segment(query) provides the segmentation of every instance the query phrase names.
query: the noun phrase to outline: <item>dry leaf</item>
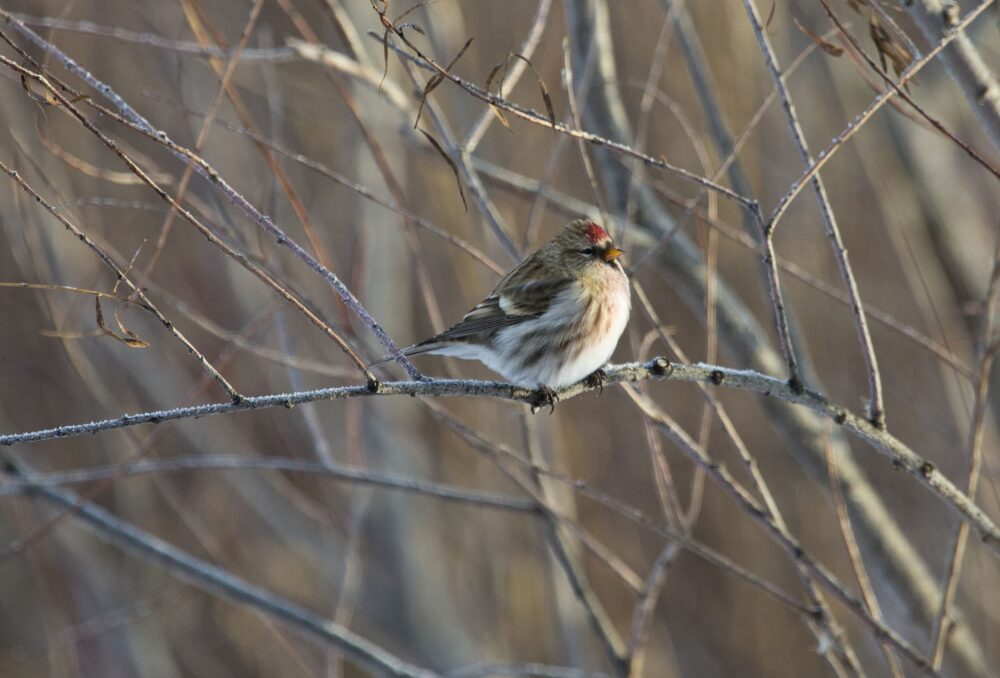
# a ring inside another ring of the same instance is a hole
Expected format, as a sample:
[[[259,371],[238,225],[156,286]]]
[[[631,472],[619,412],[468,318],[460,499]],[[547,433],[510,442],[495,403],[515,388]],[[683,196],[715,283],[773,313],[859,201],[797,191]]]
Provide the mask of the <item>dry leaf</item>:
[[[452,171],[456,181],[466,213],[468,211],[468,207],[461,181],[460,174],[456,165],[453,160],[449,157],[436,139],[429,133],[422,129],[418,130],[424,135],[435,149],[448,164]]]
[[[27,94],[29,98],[38,103],[45,105],[54,106],[60,103],[47,89],[40,93],[32,89],[32,82],[27,76],[22,73],[20,77],[22,87]]]
[[[120,322],[118,322],[119,327],[122,331],[122,334],[116,333],[106,327],[100,301],[100,295],[95,294],[95,303],[96,323],[102,335],[111,337],[123,343],[132,348],[146,348],[150,345],[141,339],[134,333],[124,328]]]
[[[500,87],[498,89],[498,96],[503,97],[502,86],[503,80],[506,76],[507,66],[510,60],[506,60],[495,65],[489,73],[485,82],[485,92],[490,93],[492,82],[501,69],[504,71],[504,75],[501,79]],[[509,131],[511,130],[510,125],[503,111],[497,106],[491,105],[491,109],[498,119],[501,124]]]
[[[554,110],[548,89],[539,73],[530,60],[518,53],[513,53],[512,56],[520,59],[526,62],[531,69],[535,76],[541,91],[542,98],[554,133],[556,132],[556,120]]]
[[[772,5],[765,23],[765,30],[769,30],[772,21],[774,17],[776,12],[777,0],[772,0]]]
[[[800,31],[809,38],[826,53],[832,56],[837,57],[841,56],[844,52],[843,48],[833,44],[826,40],[821,36],[813,32],[801,24],[797,19],[793,17],[793,22]]]
[[[414,126],[414,130],[418,127],[419,121],[428,96],[443,80],[446,74],[437,73],[429,79],[422,93]],[[458,53],[445,68],[445,73],[449,73],[454,66],[467,50],[475,38],[469,38]]]
[[[870,34],[878,52],[881,64],[883,70],[887,70],[887,58],[892,64],[894,73],[899,76],[913,60],[913,56],[905,46],[895,39],[891,33],[879,20],[877,15],[873,13],[870,18]]]

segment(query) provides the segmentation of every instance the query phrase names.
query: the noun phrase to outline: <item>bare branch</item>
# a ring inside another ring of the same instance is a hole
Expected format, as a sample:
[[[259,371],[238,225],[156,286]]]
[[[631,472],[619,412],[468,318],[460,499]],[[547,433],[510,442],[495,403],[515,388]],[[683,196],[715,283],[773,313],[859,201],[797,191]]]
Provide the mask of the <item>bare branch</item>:
[[[960,87],[972,111],[976,114],[996,149],[1000,152],[1000,84],[971,40],[963,31],[953,8],[957,7],[938,0],[919,0],[915,2],[899,2],[900,6],[907,10],[929,42],[934,43],[954,38],[954,46],[941,54],[941,60],[951,77]],[[972,12],[978,14],[979,9],[991,5],[993,0],[985,0]]]
[[[908,472],[959,513],[966,522],[976,528],[982,541],[1000,558],[1000,530],[984,511],[931,464],[892,435],[807,388],[799,394],[784,381],[749,370],[739,370],[700,363],[691,365],[672,364],[661,357],[643,363],[631,363],[608,367],[607,384],[660,379],[687,382],[699,382],[754,392],[772,398],[803,406],[831,420],[870,445],[899,468]],[[77,436],[146,424],[277,407],[289,407],[313,401],[396,395],[449,397],[462,396],[484,397],[531,404],[538,398],[535,390],[498,382],[449,379],[426,379],[419,381],[380,382],[373,387],[368,385],[338,387],[263,396],[247,396],[239,403],[217,403],[122,415],[116,418],[25,432],[0,435],[0,447]],[[560,402],[593,390],[597,387],[581,381],[558,392]]]
[[[35,495],[58,507],[72,511],[75,518],[118,546],[159,563],[177,576],[199,587],[219,594],[235,603],[249,606],[265,614],[302,630],[321,641],[336,647],[357,662],[378,672],[388,675],[415,678],[431,678],[440,674],[406,662],[351,631],[234,576],[227,571],[195,557],[118,518],[95,504],[84,501],[72,493],[44,485],[35,485],[32,490]],[[23,464],[17,464],[21,475],[30,483],[33,474]]]
[[[391,339],[336,274],[324,267],[295,241],[276,225],[270,217],[263,214],[223,179],[218,173],[210,172],[200,163],[194,169],[225,194],[228,199],[239,207],[266,232],[287,248],[310,268],[323,277],[336,291],[343,301],[372,331],[380,342],[406,370],[410,378],[419,378],[420,375]],[[171,141],[166,133],[154,127],[109,86],[96,78],[57,47],[39,36],[23,23],[0,9],[0,16],[34,44],[56,57],[65,68],[82,79],[108,99],[127,119],[156,138],[164,142]],[[31,78],[35,76],[25,69],[14,68]],[[185,211],[178,207],[182,215]],[[67,108],[72,109],[65,101]]]
[[[885,425],[885,417],[881,378],[875,353],[854,273],[849,262],[847,251],[823,182],[817,173],[811,180],[830,242],[845,286],[850,296],[858,336],[866,366],[870,388],[869,418],[879,429]],[[784,81],[771,43],[753,0],[744,0],[744,5],[764,57],[775,88],[779,94],[794,143],[807,167],[814,162],[795,109]],[[769,222],[763,233],[766,240],[774,239],[774,222]]]
[[[118,465],[48,473],[35,473],[30,481],[20,480],[15,476],[0,486],[0,496],[28,491],[39,486],[54,487],[92,482],[121,477],[127,478],[152,474],[175,473],[205,470],[224,471],[276,471],[326,476],[332,479],[400,490],[444,500],[515,511],[536,512],[537,508],[532,500],[492,493],[479,492],[385,472],[333,464],[314,462],[296,458],[265,457],[259,458],[219,455],[182,457],[135,462],[123,468]]]

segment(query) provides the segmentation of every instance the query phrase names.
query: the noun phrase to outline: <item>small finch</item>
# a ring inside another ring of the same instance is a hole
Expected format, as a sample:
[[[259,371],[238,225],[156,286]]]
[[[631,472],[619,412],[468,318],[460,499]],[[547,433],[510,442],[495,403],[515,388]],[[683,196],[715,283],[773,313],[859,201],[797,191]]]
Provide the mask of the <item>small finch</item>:
[[[569,223],[551,240],[525,259],[500,280],[495,289],[455,325],[437,335],[403,350],[404,355],[434,354],[478,360],[516,385],[539,389],[539,404],[553,405],[554,391],[590,377],[603,385],[603,367],[610,358],[626,326],[630,311],[629,280],[618,259],[622,254],[604,229],[592,221],[581,219]],[[388,363],[392,358],[385,358],[371,366]]]

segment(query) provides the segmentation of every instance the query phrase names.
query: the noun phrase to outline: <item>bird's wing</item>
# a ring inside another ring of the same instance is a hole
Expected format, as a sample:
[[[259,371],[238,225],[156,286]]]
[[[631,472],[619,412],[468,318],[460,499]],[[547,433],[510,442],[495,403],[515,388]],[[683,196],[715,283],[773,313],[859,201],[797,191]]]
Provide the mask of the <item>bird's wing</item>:
[[[535,280],[520,282],[508,275],[497,287],[494,292],[466,314],[460,322],[421,344],[470,338],[476,335],[488,335],[500,329],[539,317],[547,310],[555,297],[573,282],[569,278]]]

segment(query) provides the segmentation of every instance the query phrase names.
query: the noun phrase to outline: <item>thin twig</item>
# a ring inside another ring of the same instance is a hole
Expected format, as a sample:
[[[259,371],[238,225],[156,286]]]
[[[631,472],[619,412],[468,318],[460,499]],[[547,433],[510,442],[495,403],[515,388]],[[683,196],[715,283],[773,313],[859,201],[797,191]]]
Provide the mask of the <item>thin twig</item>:
[[[870,615],[865,608],[864,603],[843,587],[829,571],[809,555],[791,533],[760,506],[723,466],[712,460],[680,426],[650,400],[637,393],[633,387],[626,385],[624,391],[645,415],[653,419],[657,424],[693,462],[703,466],[710,477],[728,494],[786,550],[795,563],[807,569],[823,586],[840,600],[850,611],[869,627],[877,638],[886,640],[915,666],[927,675],[938,676],[936,672],[905,639]],[[851,668],[855,671],[859,670],[856,665]],[[817,615],[826,613],[816,610]]]
[[[468,188],[474,203],[483,217],[491,232],[514,263],[521,259],[521,254],[511,237],[499,210],[490,198],[477,173],[469,161],[471,155],[459,147],[443,113],[432,99],[427,98],[425,107],[443,145],[443,151],[456,167],[462,182]],[[419,86],[416,76],[409,63],[401,61],[405,72],[414,86]]]
[[[988,398],[990,375],[997,349],[994,338],[998,297],[1000,297],[1000,239],[994,249],[992,270],[984,305],[981,334],[979,340],[979,374],[970,426],[967,455],[970,460],[965,491],[967,496],[975,498],[983,459],[984,420],[989,405]],[[931,662],[934,667],[940,667],[943,661],[950,624],[948,616],[954,601],[969,531],[966,523],[960,523],[951,552],[939,610],[933,620],[931,637],[932,641]]]
[[[326,75],[346,107],[359,131],[387,187],[395,205],[402,206],[406,201],[406,196],[379,138],[367,120],[365,112],[341,73],[327,66]],[[422,298],[430,319],[435,327],[444,329],[444,323],[425,259],[421,254],[414,223],[403,215],[403,230],[406,244],[416,264],[415,271]],[[312,26],[290,0],[276,0],[304,39],[312,43],[319,43],[321,39]],[[339,13],[333,13],[336,22],[349,22],[348,18]],[[342,32],[354,32],[353,26],[340,26]],[[320,263],[330,268],[322,259]]]
[[[497,107],[521,119],[571,137],[602,147],[619,154],[642,161],[645,165],[665,170],[718,193],[745,207],[754,203],[751,199],[740,195],[728,188],[670,163],[637,151],[629,146],[586,131],[574,128],[558,122],[554,126],[548,116],[513,102],[503,97],[487,92],[475,84],[451,73],[442,65],[427,57],[404,38],[407,47],[414,50],[414,55],[410,54],[390,42],[389,48],[406,59],[413,61],[422,67],[437,72],[476,98],[486,103]],[[381,43],[381,36],[371,31],[367,34]]]
[[[863,128],[866,122],[880,109],[897,95],[905,93],[902,88],[954,40],[963,35],[966,28],[993,4],[995,0],[985,0],[971,11],[925,55],[911,63],[899,77],[898,81],[889,81],[891,86],[883,91],[839,134],[832,139],[830,143],[807,168],[803,174],[792,183],[790,189],[780,200],[768,219],[769,223],[776,224],[787,210],[792,201],[808,183],[830,160],[847,141]],[[843,34],[847,36],[846,29],[842,29]]]
[[[230,90],[230,83],[249,40],[263,7],[263,0],[255,0],[234,52],[227,60],[224,69],[213,60],[212,65],[219,78],[219,84],[214,97],[207,109],[192,150],[197,154],[201,152],[225,96],[229,93],[231,101],[237,103]],[[175,207],[171,206],[160,227],[160,231],[151,253],[143,269],[146,276],[151,275],[164,249],[177,213]],[[183,202],[190,181],[195,169],[195,164],[189,161],[185,167],[175,192],[174,199],[179,204]],[[195,27],[199,37],[201,32]]]
[[[325,476],[336,480],[400,490],[439,499],[520,512],[536,512],[538,507],[529,499],[464,489],[391,473],[324,462],[314,462],[298,458],[264,457],[257,458],[227,455],[210,455],[195,457],[180,457],[142,461],[120,468],[119,464],[77,470],[34,474],[30,481],[20,479],[16,476],[6,477],[0,488],[0,496],[27,492],[38,486],[54,487],[95,482],[112,478],[127,478],[152,474],[177,473],[195,471],[277,471]]]
[[[518,52],[523,58],[515,60],[513,65],[507,70],[498,88],[499,93],[512,91],[528,67],[529,61],[533,56],[544,32],[550,12],[553,0],[540,0],[537,11],[525,38]],[[468,154],[473,154],[492,123],[497,117],[491,109],[487,108],[473,124],[469,132],[461,143],[462,151]]]
[[[137,32],[117,27],[101,25],[90,21],[72,21],[54,17],[34,16],[18,13],[10,13],[13,17],[29,25],[99,36],[123,42],[133,43],[160,49],[222,59],[231,59],[237,50],[206,46],[196,42],[168,39],[159,35],[147,32]],[[291,46],[267,49],[245,48],[241,54],[241,60],[262,60],[272,62],[289,60],[295,58],[296,52]]]
[[[177,576],[207,590],[213,591],[238,604],[247,605],[270,617],[284,622],[336,647],[359,663],[383,674],[416,678],[432,678],[440,674],[406,662],[351,631],[234,576],[226,570],[194,557],[187,553],[117,517],[95,504],[84,501],[72,493],[43,485],[35,485],[32,491],[35,495],[61,508],[73,510],[75,518],[118,546],[161,564]],[[30,482],[33,474],[26,465],[16,462],[21,475]]]
[[[126,271],[122,268],[91,238],[47,201],[13,169],[0,161],[0,170],[7,174],[20,188],[54,217],[69,231],[97,255],[101,260],[116,276],[116,281],[124,282],[144,307],[152,313],[157,319],[186,349],[212,378],[219,383],[234,402],[238,402],[243,397],[168,318],[164,316],[147,296],[143,290],[132,282]]]
[[[672,540],[661,551],[654,562],[642,593],[634,606],[628,645],[629,676],[637,678],[644,675],[645,653],[654,615],[656,604],[666,579],[667,567],[680,550],[680,545]]]
[[[545,473],[550,470],[542,454],[532,422],[525,419],[526,446],[532,467],[532,477],[538,491],[548,505],[554,509],[550,516],[548,535],[553,555],[563,570],[574,594],[579,600],[594,631],[604,647],[609,662],[617,675],[624,677],[627,672],[627,648],[613,621],[589,581],[578,546],[555,518],[555,509],[562,509],[558,512],[564,516],[567,512],[554,489],[551,480]]]
[[[882,613],[866,570],[861,552],[857,543],[845,501],[830,439],[830,423],[826,421],[824,431],[824,450],[826,457],[829,482],[840,529],[864,603],[869,614],[877,621],[882,621]],[[886,661],[894,678],[904,678],[898,661],[887,641],[880,641]]]
[[[566,92],[572,121],[575,127],[582,128],[583,124],[578,102],[577,84],[574,82],[573,61],[570,54],[569,41],[565,40],[563,47],[564,63],[563,70],[564,88]],[[581,140],[577,139],[577,146],[581,161],[594,202],[601,214],[600,223],[608,224],[608,210],[600,190],[593,164],[587,152],[587,145]],[[589,93],[590,80],[582,80],[579,85],[580,92],[585,100]],[[588,79],[593,77],[592,71],[584,74]],[[587,49],[597,48],[595,44]],[[617,231],[612,234],[618,236]]]
[[[442,408],[425,399],[423,403],[431,411],[435,418],[477,449],[511,462],[535,474],[545,477],[561,484],[604,507],[613,513],[649,530],[654,534],[677,543],[686,550],[727,572],[732,574],[777,600],[800,616],[810,616],[812,611],[787,593],[721,554],[675,528],[663,526],[633,507],[592,488],[584,481],[560,474],[527,461],[509,447],[491,440],[469,428],[447,413]],[[504,472],[524,489],[524,484],[517,476]],[[554,519],[565,521],[567,519],[553,512]],[[534,490],[533,484],[528,491],[530,495]]]
[[[202,165],[195,169],[279,243],[287,248],[310,268],[323,277],[336,291],[346,305],[369,327],[380,343],[404,368],[412,379],[420,378],[420,374],[360,302],[332,271],[324,267],[274,223],[270,217],[263,214],[218,174],[209,173]],[[170,141],[166,133],[154,127],[109,86],[95,77],[57,47],[43,38],[5,11],[0,10],[0,16],[35,45],[56,57],[65,68],[79,77],[104,96],[129,120],[150,134],[165,142]]]
[[[823,652],[835,667],[839,663],[845,669],[856,675],[860,672],[858,660],[844,634],[843,630],[833,617],[828,605],[822,596],[808,570],[799,564],[795,565],[812,606],[817,610],[817,615],[805,619],[818,639],[829,638],[829,650]],[[762,510],[780,527],[787,530],[785,522],[760,470],[755,458],[751,454],[728,414],[709,387],[704,384],[698,384],[708,407],[717,416],[738,454],[750,477],[752,485],[763,502]],[[662,336],[680,360],[686,361],[686,356],[676,341],[662,330],[662,325],[641,285],[633,283],[634,289],[645,311]],[[828,655],[828,651],[835,651],[835,655]],[[635,611],[633,625],[637,618]],[[699,447],[704,448],[699,442]]]
[[[897,3],[906,9],[929,41],[933,43],[943,38],[956,38],[952,48],[942,53],[941,60],[950,76],[960,87],[972,111],[976,114],[996,149],[1000,151],[1000,83],[969,37],[956,27],[957,15],[952,10],[955,5],[937,0],[909,1]]]
[[[252,130],[216,119],[213,123],[237,134],[243,135],[302,166],[323,176],[351,190],[367,200],[403,217],[438,238],[464,251],[496,273],[502,274],[506,271],[498,263],[467,241],[444,230],[406,208],[396,204],[393,200],[377,193],[325,164],[293,150]],[[184,148],[165,142],[161,139],[143,130],[133,123],[105,109],[98,109],[104,114],[155,142],[161,143],[172,151],[186,155],[200,164],[211,174],[218,174],[214,167],[202,158]],[[196,117],[204,117],[204,113],[184,108],[183,113]],[[134,206],[157,210],[160,206],[149,203],[141,203]],[[170,106],[173,102],[164,100],[160,102]]]
[[[855,325],[864,358],[870,389],[869,418],[875,426],[880,428],[885,426],[885,414],[881,379],[875,352],[853,270],[850,265],[847,252],[824,184],[817,173],[811,180],[820,210],[844,286],[850,296]],[[787,88],[781,76],[781,72],[769,37],[753,0],[743,0],[746,11],[763,55],[774,86],[780,97],[792,138],[806,167],[814,163],[804,132]],[[764,229],[765,240],[771,240],[774,236],[774,223],[769,223]]]
[[[15,71],[42,84],[74,118],[111,150],[165,202],[178,212],[214,245],[265,283],[290,303],[333,340],[354,362],[371,383],[377,381],[351,347],[330,324],[323,320],[260,266],[251,261],[247,255],[234,249],[187,209],[181,206],[161,187],[148,176],[121,148],[118,144],[102,132],[54,86],[42,75],[25,68],[0,54],[0,62]],[[415,371],[413,378],[421,378],[420,373]],[[198,157],[188,152],[192,160]],[[61,216],[50,210],[57,219]],[[0,37],[8,38],[0,31]]]

